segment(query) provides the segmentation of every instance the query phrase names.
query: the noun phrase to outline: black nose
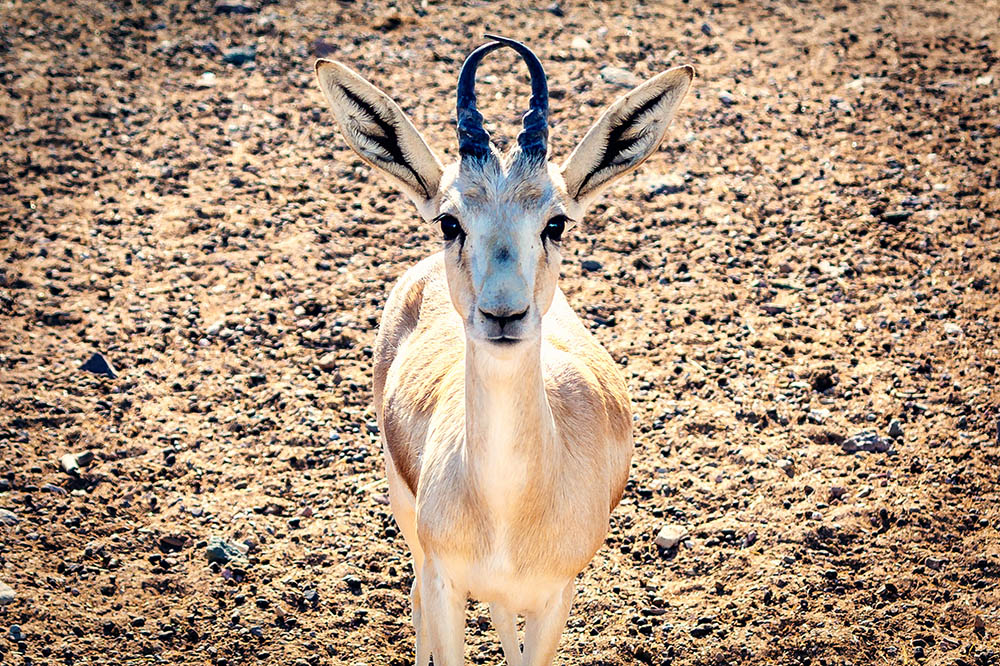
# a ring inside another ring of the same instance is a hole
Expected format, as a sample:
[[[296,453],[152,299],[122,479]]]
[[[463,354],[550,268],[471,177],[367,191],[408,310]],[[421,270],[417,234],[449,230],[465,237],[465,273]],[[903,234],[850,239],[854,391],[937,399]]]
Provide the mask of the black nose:
[[[489,312],[480,308],[480,311],[487,320],[493,322],[497,323],[502,331],[507,324],[520,320],[524,318],[528,310],[526,309],[518,313],[509,313],[508,311],[494,312]]]

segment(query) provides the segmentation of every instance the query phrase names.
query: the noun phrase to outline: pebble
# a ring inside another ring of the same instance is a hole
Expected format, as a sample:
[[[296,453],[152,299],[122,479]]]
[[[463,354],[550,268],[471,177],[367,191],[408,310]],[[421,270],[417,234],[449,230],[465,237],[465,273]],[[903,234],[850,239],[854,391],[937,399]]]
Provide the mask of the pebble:
[[[890,224],[897,224],[905,221],[912,215],[912,211],[896,210],[884,213],[882,217],[883,221]]]
[[[631,88],[637,86],[641,82],[639,78],[629,71],[625,69],[617,67],[608,66],[600,69],[600,76],[608,83],[625,88]]]
[[[723,90],[718,93],[718,97],[720,101],[724,106],[728,107],[733,105],[736,101],[732,94],[728,91]]]
[[[209,562],[216,562],[225,563],[235,560],[240,560],[244,559],[249,549],[245,545],[236,543],[228,542],[217,536],[214,536],[209,538],[206,548],[206,554]]]
[[[239,66],[249,62],[253,62],[256,57],[256,48],[252,46],[241,46],[228,49],[223,56],[223,61],[227,63]]]
[[[927,557],[924,562],[925,566],[931,569],[936,571],[940,571],[944,564],[944,560],[937,558]]]
[[[953,322],[948,322],[944,324],[943,329],[944,333],[949,336],[961,335],[963,333],[963,329],[957,324]]]
[[[84,364],[80,366],[80,370],[113,378],[118,375],[109,361],[101,353],[94,353]]]
[[[903,429],[900,421],[894,418],[890,423],[889,429],[888,433],[891,438],[897,439],[903,436]]]
[[[16,593],[11,587],[1,581],[0,582],[0,606],[8,605],[14,602],[16,598]]]
[[[663,549],[668,550],[676,547],[680,542],[686,538],[688,534],[686,529],[682,526],[669,524],[663,526],[660,530],[655,540],[656,545]]]
[[[873,431],[866,430],[858,433],[844,440],[841,445],[842,450],[847,453],[852,453],[860,451],[864,451],[874,453],[883,453],[889,451],[891,447],[891,442],[879,436]]]
[[[0,524],[10,527],[16,525],[21,519],[12,511],[5,509],[0,509]]]
[[[9,629],[9,635],[12,641],[19,642],[24,640],[24,635],[19,625],[11,625]]]
[[[333,370],[336,366],[337,360],[337,356],[336,352],[329,352],[318,358],[317,365],[322,371],[328,371]]]
[[[602,269],[602,264],[595,260],[585,260],[581,262],[581,266],[585,271],[592,272],[598,271]]]
[[[94,454],[89,451],[78,453],[68,453],[61,457],[60,464],[64,472],[72,476],[77,476],[80,472],[80,468],[88,465],[94,460]]]
[[[829,418],[831,414],[830,410],[824,409],[814,409],[809,412],[808,417],[809,421],[815,424],[822,424]]]
[[[761,305],[762,310],[767,314],[772,316],[780,314],[785,313],[787,309],[783,306],[771,303]]]
[[[846,496],[847,492],[846,488],[839,486],[834,486],[830,488],[829,497],[831,501],[841,499]]]
[[[214,10],[216,14],[249,14],[259,11],[260,6],[258,0],[217,0],[215,4]]]
[[[794,475],[794,463],[789,459],[781,459],[777,461],[776,466],[783,472],[790,477]]]
[[[570,47],[571,49],[585,51],[590,49],[590,45],[587,40],[580,36],[576,36],[571,40]]]
[[[196,85],[201,88],[207,88],[215,86],[217,77],[213,72],[205,71],[198,79]]]

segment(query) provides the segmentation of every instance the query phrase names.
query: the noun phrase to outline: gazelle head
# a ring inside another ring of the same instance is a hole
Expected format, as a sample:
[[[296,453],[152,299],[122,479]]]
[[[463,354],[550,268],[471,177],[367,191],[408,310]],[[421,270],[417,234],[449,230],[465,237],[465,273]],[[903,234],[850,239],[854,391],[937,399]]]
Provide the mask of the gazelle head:
[[[581,218],[589,204],[616,179],[638,166],[657,149],[694,75],[689,65],[662,72],[618,99],[596,121],[563,164],[555,164],[548,159],[548,89],[542,65],[529,48],[514,40],[488,35],[493,40],[470,53],[461,70],[457,91],[459,159],[445,168],[401,108],[391,98],[342,63],[321,59],[315,64],[319,83],[350,146],[368,163],[385,173],[416,205],[424,220],[436,220],[443,236],[446,270],[452,302],[464,321],[468,339],[500,355],[517,342],[539,339],[542,317],[551,305],[558,277],[563,232]],[[504,156],[491,143],[476,105],[475,74],[482,57],[503,46],[511,47],[525,60],[531,77],[532,95],[517,144]]]

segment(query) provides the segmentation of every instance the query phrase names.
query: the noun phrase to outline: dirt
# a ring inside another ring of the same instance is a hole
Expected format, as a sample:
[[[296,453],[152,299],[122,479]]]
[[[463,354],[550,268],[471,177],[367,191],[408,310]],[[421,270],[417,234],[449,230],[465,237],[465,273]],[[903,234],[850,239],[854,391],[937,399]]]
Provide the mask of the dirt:
[[[623,91],[599,74],[608,65],[644,78],[675,64],[693,63],[699,75],[661,151],[614,189],[567,238],[563,285],[573,305],[621,365],[632,391],[637,448],[631,480],[605,546],[584,573],[557,661],[566,664],[1000,664],[1000,438],[998,408],[1000,83],[998,3],[706,2],[511,3],[239,2],[82,3],[6,0],[0,33],[0,504],[0,580],[15,596],[0,608],[0,662],[14,664],[408,664],[414,652],[407,597],[413,570],[389,512],[370,392],[371,350],[387,288],[408,266],[440,247],[438,232],[345,147],[313,79],[316,55],[342,58],[395,97],[442,156],[454,157],[453,90],[461,61],[489,29],[525,40],[545,62],[552,91],[552,152],[565,157],[605,105]],[[511,140],[527,98],[527,78],[509,53],[485,62],[479,91],[491,134]],[[466,654],[473,663],[500,663],[500,646],[482,605],[470,605]],[[112,364],[114,379],[80,368],[95,352]]]

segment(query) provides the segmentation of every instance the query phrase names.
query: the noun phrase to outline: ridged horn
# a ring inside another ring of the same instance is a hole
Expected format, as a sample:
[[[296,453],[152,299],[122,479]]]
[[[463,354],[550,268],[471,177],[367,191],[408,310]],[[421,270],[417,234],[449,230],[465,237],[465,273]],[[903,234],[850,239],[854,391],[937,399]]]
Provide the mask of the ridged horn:
[[[523,129],[517,138],[522,154],[526,157],[546,159],[547,153],[548,123],[548,91],[546,75],[538,57],[523,43],[497,35],[485,34],[486,37],[515,50],[523,59],[529,70],[532,92],[528,110],[523,117]]]
[[[476,106],[475,79],[478,66],[484,56],[502,46],[500,42],[493,41],[476,48],[465,60],[459,75],[456,109],[457,114],[459,149],[460,156],[482,159],[491,153],[489,142],[489,135],[483,127],[483,118]]]

